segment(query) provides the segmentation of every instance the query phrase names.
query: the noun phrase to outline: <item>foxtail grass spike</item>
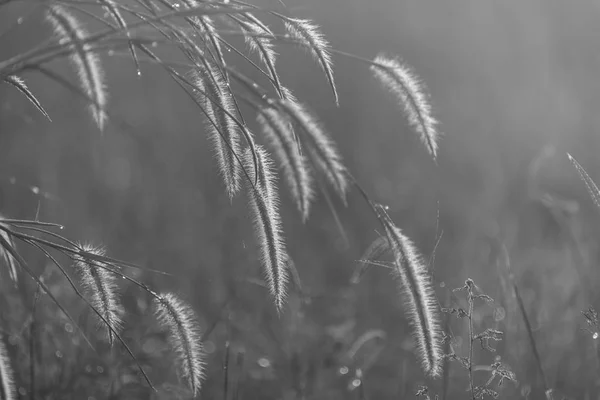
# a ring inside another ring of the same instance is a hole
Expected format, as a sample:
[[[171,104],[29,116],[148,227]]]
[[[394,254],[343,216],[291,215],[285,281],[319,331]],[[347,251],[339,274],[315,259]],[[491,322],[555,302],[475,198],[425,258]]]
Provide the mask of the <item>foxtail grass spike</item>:
[[[5,263],[9,273],[9,276],[14,283],[16,284],[18,281],[17,266],[17,262],[7,249],[0,245],[0,257]],[[3,230],[0,230],[0,234],[9,245],[13,248],[15,248],[15,244],[12,238],[8,233]],[[0,218],[4,218],[3,217],[0,213]]]
[[[431,283],[431,278],[425,265],[413,244],[393,222],[383,207],[377,204],[376,209],[380,220],[384,226],[395,260],[394,275],[400,280],[402,296],[405,304],[405,313],[412,327],[417,349],[417,355],[426,374],[432,377],[436,377],[440,375],[443,363],[442,340],[442,333],[439,312],[439,305]]]
[[[333,142],[317,120],[298,102],[287,100],[281,100],[279,104],[282,111],[289,116],[291,120],[297,123],[301,128],[304,133],[302,137],[301,142],[307,150],[307,154],[314,168],[323,173],[342,201],[346,204],[346,194],[348,187],[347,171],[343,164],[341,155]]]
[[[54,4],[49,6],[48,11],[47,18],[52,25],[58,37],[60,44],[70,49],[72,52],[70,57],[78,75],[81,85],[84,91],[93,101],[90,107],[93,118],[100,130],[103,131],[107,115],[105,110],[107,103],[107,95],[104,83],[103,72],[98,55],[93,52],[89,44],[85,44],[84,41],[88,34],[75,17],[65,8],[59,5]]]
[[[273,42],[266,36],[273,35],[270,30],[265,30],[262,25],[259,25],[253,22],[247,22],[236,19],[242,31],[249,34],[244,35],[244,39],[250,50],[258,54],[261,61],[268,69],[273,85],[277,91],[279,96],[283,98],[282,88],[279,76],[275,67],[277,53],[274,50]]]
[[[437,157],[439,133],[437,127],[437,120],[433,117],[431,107],[424,85],[410,68],[396,59],[380,54],[375,59],[371,69],[377,79],[381,82],[384,87],[397,97],[407,117],[410,124],[418,134],[435,161]]]
[[[339,99],[333,75],[333,65],[329,49],[329,44],[323,35],[320,31],[318,26],[309,20],[304,19],[286,18],[284,20],[285,27],[290,36],[309,49],[312,55],[320,64],[324,72],[333,92],[336,105],[339,105]]]
[[[223,77],[217,72],[210,70],[211,66],[207,63],[208,67],[205,71],[196,73],[195,85],[207,94],[205,101],[207,114],[211,121],[209,125],[209,133],[214,149],[220,173],[224,181],[228,196],[231,200],[236,195],[240,188],[241,167],[236,158],[240,154],[240,133],[238,125],[225,111],[232,115],[235,113],[235,108]]]
[[[79,275],[82,288],[85,295],[90,304],[97,310],[104,320],[100,319],[100,323],[110,324],[107,328],[109,342],[112,346],[114,338],[113,330],[117,332],[121,330],[122,324],[121,316],[124,312],[118,296],[116,279],[115,275],[103,267],[104,263],[88,258],[84,255],[76,255],[73,266]],[[89,245],[81,245],[82,250],[95,256],[104,256],[104,250],[100,248]]]
[[[16,400],[16,394],[13,377],[13,373],[12,369],[10,365],[10,360],[6,349],[3,340],[0,339],[0,399],[5,400]]]
[[[282,233],[280,218],[278,210],[279,203],[276,186],[276,180],[272,164],[267,152],[262,147],[256,146],[256,152],[258,167],[255,173],[253,166],[253,157],[251,152],[248,148],[244,155],[244,164],[249,174],[250,179],[247,183],[251,216],[253,217],[255,231],[260,250],[260,259],[265,271],[267,284],[274,299],[277,311],[281,313],[286,297],[286,288],[288,280],[287,262],[288,258]],[[256,181],[256,186],[252,183]]]
[[[200,328],[193,310],[185,303],[172,293],[167,293],[154,300],[154,305],[157,319],[160,325],[167,329],[169,334],[169,342],[176,354],[178,363],[178,369],[182,378],[186,380],[190,389],[195,396],[199,393],[204,375],[204,358],[202,346]]]
[[[593,201],[596,206],[600,207],[600,191],[595,183],[582,166],[567,152],[570,161],[574,165],[578,172],[581,178],[584,182],[589,193]]]
[[[9,75],[3,80],[7,83],[12,85],[25,95],[30,102],[49,120],[51,121],[50,117],[42,106],[38,100],[29,89],[23,79],[15,75]]]
[[[122,30],[124,30],[128,38],[131,39],[131,32],[127,28],[127,24],[114,0],[101,0],[102,4],[104,4],[106,8],[111,15],[114,20]],[[128,44],[130,53],[136,69],[136,73],[139,77],[141,74],[140,67],[134,43],[130,40]]]
[[[281,115],[276,109],[270,108],[260,110],[257,119],[260,126],[272,148],[275,156],[283,172],[284,177],[293,199],[302,217],[303,221],[307,220],[310,210],[310,205],[314,195],[312,178],[310,174],[309,167],[304,156],[299,152],[294,139],[294,135],[289,120]]]

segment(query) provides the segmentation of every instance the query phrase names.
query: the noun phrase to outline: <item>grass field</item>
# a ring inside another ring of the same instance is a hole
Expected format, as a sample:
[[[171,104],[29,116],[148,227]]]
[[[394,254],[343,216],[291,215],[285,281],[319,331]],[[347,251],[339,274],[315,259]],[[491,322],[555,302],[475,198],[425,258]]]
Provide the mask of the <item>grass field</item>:
[[[600,393],[598,340],[600,193],[594,182],[600,179],[598,124],[600,60],[597,55],[599,9],[593,2],[529,1],[481,2],[329,0],[325,1],[69,0],[0,0],[0,399],[407,399],[597,399]]]

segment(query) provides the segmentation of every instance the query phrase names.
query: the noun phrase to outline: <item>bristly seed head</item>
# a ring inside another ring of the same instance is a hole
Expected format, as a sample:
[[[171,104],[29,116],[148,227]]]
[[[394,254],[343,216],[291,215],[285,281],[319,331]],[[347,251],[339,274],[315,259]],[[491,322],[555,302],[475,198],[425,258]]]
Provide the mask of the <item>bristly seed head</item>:
[[[395,59],[380,54],[375,59],[371,69],[377,79],[379,79],[384,87],[397,97],[408,118],[409,122],[420,136],[434,160],[437,158],[438,142],[440,134],[437,129],[437,122],[433,115],[426,91],[424,86],[414,72],[406,65]]]
[[[113,330],[118,333],[122,327],[122,320],[123,308],[120,302],[117,290],[117,282],[114,274],[107,270],[108,266],[104,263],[84,254],[76,255],[73,266],[79,275],[84,294],[91,305],[102,317],[99,322],[101,325],[105,325],[108,333],[109,343],[112,345],[114,341],[114,335]],[[93,256],[104,256],[104,250],[87,244],[80,246],[82,249]]]
[[[93,117],[101,132],[104,128],[104,125],[107,118],[106,112],[107,98],[106,90],[103,81],[103,71],[98,56],[91,49],[89,44],[85,44],[84,41],[88,35],[86,31],[80,24],[78,20],[65,7],[54,4],[48,7],[48,11],[47,18],[52,24],[61,44],[68,48],[72,51],[71,58],[77,72],[84,92],[91,102],[90,107]]]
[[[406,308],[405,313],[414,330],[417,348],[417,353],[425,373],[433,377],[439,376],[443,367],[442,334],[439,313],[439,305],[431,283],[431,278],[426,267],[412,242],[402,232],[393,222],[383,207],[377,205],[376,209],[380,220],[384,226],[389,242],[395,258],[395,276],[399,279]]]
[[[299,152],[298,147],[295,142],[294,135],[291,122],[274,108],[260,109],[257,119],[260,126],[273,150],[275,156],[281,168],[292,197],[296,204],[302,216],[303,222],[307,220],[310,210],[310,204],[314,195],[309,167],[304,155]]]
[[[0,337],[0,399],[5,400],[16,400],[16,393],[14,384],[13,373],[7,351],[3,342]]]
[[[251,151],[247,149],[244,155],[244,165],[249,174],[250,179],[247,183],[250,209],[251,215],[254,221],[254,227],[260,249],[260,259],[265,271],[268,286],[274,299],[278,313],[282,310],[285,301],[288,278],[287,263],[288,257],[285,247],[278,208],[279,202],[276,185],[276,180],[272,164],[267,152],[258,145],[255,150],[258,161],[257,180],[255,177],[253,167],[253,159]],[[257,182],[255,187],[253,181]]]
[[[202,348],[200,328],[194,313],[192,309],[175,295],[171,293],[167,293],[154,300],[154,305],[157,319],[160,325],[168,329],[169,335],[169,342],[176,354],[178,362],[178,368],[182,377],[186,379],[191,390],[195,396],[199,393],[204,375],[204,356]]]

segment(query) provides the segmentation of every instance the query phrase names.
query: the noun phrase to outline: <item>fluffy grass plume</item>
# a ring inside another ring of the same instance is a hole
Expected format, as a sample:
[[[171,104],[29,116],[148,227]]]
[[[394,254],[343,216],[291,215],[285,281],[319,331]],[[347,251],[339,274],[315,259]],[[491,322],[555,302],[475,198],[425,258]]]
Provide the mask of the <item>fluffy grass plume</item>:
[[[333,65],[329,51],[329,44],[319,29],[311,20],[291,18],[285,18],[284,21],[285,28],[291,37],[308,48],[312,56],[318,61],[322,68],[333,92],[336,104],[339,104],[339,99],[333,75]]]
[[[16,283],[18,282],[17,267],[18,263],[14,258],[9,252],[9,251],[2,246],[0,246],[0,257],[5,263],[9,273],[9,277]],[[16,249],[15,244],[12,238],[8,233],[3,230],[0,230],[0,234],[10,246],[14,249]],[[5,217],[0,213],[0,220]]]
[[[12,85],[20,91],[47,119],[51,121],[50,117],[37,99],[29,89],[23,79],[18,76],[14,75],[9,75],[3,80],[7,83]]]
[[[578,172],[581,178],[584,182],[589,193],[593,201],[596,206],[600,207],[600,191],[595,183],[582,166],[567,152],[570,161],[574,165]]]
[[[167,293],[154,300],[155,311],[159,324],[167,329],[169,334],[169,342],[177,356],[179,373],[187,382],[195,397],[199,393],[203,377],[204,365],[200,329],[193,310],[185,303],[173,294]]]
[[[308,218],[310,208],[310,204],[313,198],[312,181],[309,171],[309,167],[303,154],[299,152],[294,139],[294,134],[288,119],[284,117],[274,108],[269,108],[260,110],[257,119],[260,126],[272,148],[275,156],[283,172],[284,177],[293,199],[304,221]]]
[[[238,23],[243,33],[249,33],[244,35],[244,39],[250,50],[258,55],[261,62],[267,67],[273,85],[277,91],[280,97],[283,97],[281,84],[279,76],[275,67],[277,53],[274,50],[274,46],[272,40],[264,36],[273,36],[272,32],[262,25],[258,24],[252,21],[243,21],[232,16]]]
[[[275,302],[276,307],[279,313],[284,305],[286,294],[286,287],[288,280],[287,261],[288,257],[285,248],[278,209],[279,202],[277,192],[275,175],[273,171],[273,166],[267,152],[261,147],[257,146],[256,155],[258,160],[257,179],[253,168],[253,158],[251,152],[248,148],[244,155],[244,164],[249,174],[250,179],[247,183],[248,188],[250,209],[254,224],[255,231],[260,249],[260,259],[265,271],[267,283]],[[257,180],[256,186],[252,183]]]
[[[90,108],[92,116],[100,130],[102,131],[107,117],[105,110],[107,102],[107,96],[105,87],[103,81],[103,71],[98,56],[92,52],[88,44],[84,44],[83,41],[88,35],[86,31],[80,24],[78,20],[65,8],[59,5],[53,4],[48,7],[48,11],[47,18],[52,25],[59,39],[60,44],[71,48],[72,53],[70,58],[77,72],[82,88],[85,93],[91,100]]]
[[[212,70],[211,64],[207,64],[207,68],[195,74],[195,85],[207,95],[205,102],[205,110],[209,119],[209,137],[212,142],[220,173],[224,181],[227,194],[231,200],[240,189],[240,181],[241,167],[235,155],[240,153],[240,136],[239,127],[235,122],[225,111],[232,115],[236,113],[234,104],[223,77],[219,72]]]
[[[84,294],[90,303],[104,319],[104,321],[100,320],[100,324],[104,325],[109,324],[112,329],[118,332],[122,326],[121,314],[124,312],[118,297],[116,278],[114,274],[102,267],[102,263],[85,257],[84,255],[79,255],[75,257],[74,268],[79,275]],[[104,250],[87,244],[81,246],[84,251],[97,256],[104,256]],[[109,342],[112,346],[114,339],[114,335],[111,329],[106,327],[108,334]]]
[[[438,141],[440,134],[437,129],[437,121],[432,115],[431,106],[423,84],[410,68],[396,59],[380,54],[375,59],[371,69],[377,79],[381,81],[382,85],[393,94],[396,96],[403,107],[409,122],[420,136],[434,160],[437,158],[438,145]]]
[[[418,357],[426,374],[433,377],[439,376],[441,372],[443,363],[442,336],[439,313],[439,305],[431,284],[431,279],[426,266],[423,262],[414,245],[393,222],[382,206],[377,206],[377,211],[380,219],[384,226],[395,260],[394,274],[399,278],[402,290],[402,296],[405,303],[407,318],[412,326],[417,348]]]
[[[346,169],[342,162],[342,158],[334,143],[329,137],[318,121],[298,102],[287,100],[281,100],[279,103],[282,109],[294,122],[298,123],[305,134],[303,137],[307,140],[301,140],[307,149],[309,158],[316,169],[322,172],[344,203],[346,202],[346,194],[348,187],[348,183]]]
[[[13,376],[13,372],[10,365],[10,360],[7,353],[6,349],[2,340],[0,338],[0,391],[0,400],[12,400],[16,399],[14,383]]]

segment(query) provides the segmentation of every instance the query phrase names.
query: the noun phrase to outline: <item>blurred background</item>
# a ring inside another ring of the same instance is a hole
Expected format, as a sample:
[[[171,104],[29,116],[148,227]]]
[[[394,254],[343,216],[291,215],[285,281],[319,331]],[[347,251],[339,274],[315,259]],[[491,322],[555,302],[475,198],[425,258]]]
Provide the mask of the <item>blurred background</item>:
[[[465,307],[464,299],[450,291],[470,277],[496,302],[476,306],[476,331],[492,328],[506,332],[495,353],[475,350],[475,382],[482,385],[490,375],[489,364],[500,359],[516,373],[518,382],[503,385],[501,398],[544,398],[544,384],[509,282],[508,260],[529,317],[547,385],[555,390],[555,398],[598,399],[600,384],[596,344],[580,312],[598,303],[600,217],[566,154],[571,153],[594,179],[600,179],[600,112],[600,4],[594,1],[550,1],[286,0],[289,15],[315,20],[334,48],[371,59],[381,52],[401,57],[426,83],[443,135],[437,167],[408,125],[396,102],[362,64],[334,55],[340,106],[336,107],[321,69],[300,49],[280,43],[278,65],[282,81],[318,116],[335,139],[350,170],[374,199],[389,206],[390,215],[428,259],[441,233],[433,268],[437,294],[444,307]],[[350,193],[348,208],[333,200],[345,234],[341,233],[322,195],[317,199],[308,222],[303,224],[285,189],[281,191],[283,220],[288,248],[302,280],[303,296],[294,289],[285,312],[279,318],[265,289],[244,193],[229,202],[217,173],[200,111],[161,68],[144,63],[139,79],[129,58],[103,55],[111,119],[103,135],[92,122],[85,103],[67,89],[34,72],[23,76],[52,119],[51,124],[9,84],[0,86],[0,213],[11,218],[33,218],[65,224],[64,235],[74,240],[103,244],[111,256],[170,273],[169,277],[137,270],[129,272],[158,291],[173,291],[194,306],[204,330],[214,327],[206,341],[207,371],[201,398],[223,398],[224,362],[227,353],[230,399],[411,399],[422,383],[441,398],[467,398],[467,373],[457,362],[450,365],[445,379],[425,380],[412,349],[413,344],[395,283],[385,268],[371,267],[357,284],[350,282],[362,253],[377,236],[378,223],[357,192]],[[38,317],[41,325],[37,391],[46,398],[108,398],[148,398],[150,394],[119,347],[95,353],[83,345],[47,297],[42,297]],[[162,337],[152,321],[147,296],[123,282],[122,290],[128,313],[124,334],[159,388],[158,398],[190,398],[176,387],[177,379]],[[22,397],[29,394],[28,350],[23,332],[35,286],[15,290],[2,270],[1,316]],[[22,24],[0,39],[0,59],[5,59],[47,39],[52,32],[36,2],[12,2],[0,11],[0,28],[26,16]],[[22,246],[22,251],[78,317],[86,314],[60,275],[38,254]],[[454,318],[449,320],[453,351],[467,356],[466,321]],[[67,60],[51,62],[51,68],[74,82],[76,76]],[[229,63],[260,80],[236,54],[227,54]],[[82,16],[89,30],[99,29],[98,23]],[[276,1],[265,0],[254,4],[281,8]],[[279,33],[283,27],[275,20],[264,18]],[[252,128],[257,131],[250,109],[244,109]]]

